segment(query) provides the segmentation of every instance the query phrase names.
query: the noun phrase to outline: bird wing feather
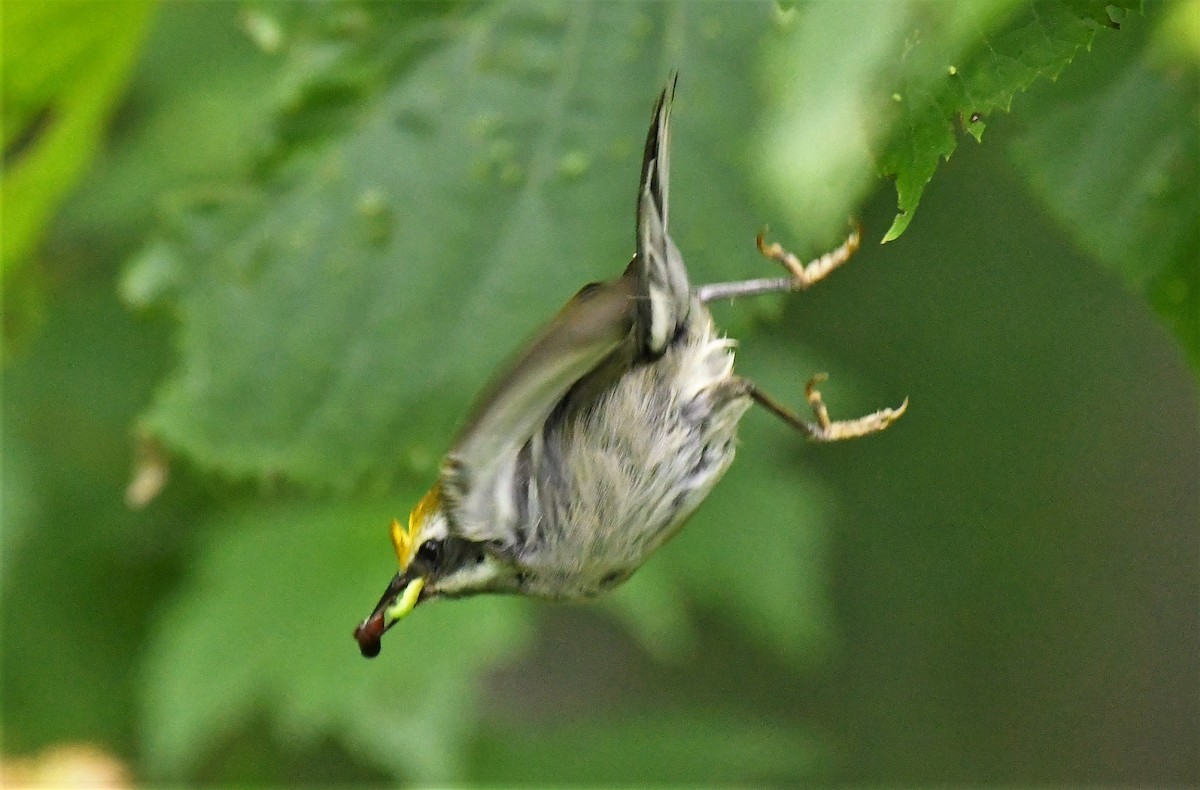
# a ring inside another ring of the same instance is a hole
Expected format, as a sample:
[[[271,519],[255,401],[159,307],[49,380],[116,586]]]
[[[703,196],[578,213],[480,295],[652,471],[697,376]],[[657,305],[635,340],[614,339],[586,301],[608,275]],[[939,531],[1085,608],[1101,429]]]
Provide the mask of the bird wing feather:
[[[635,258],[620,279],[585,287],[560,311],[485,392],[448,455],[439,479],[446,512],[459,535],[474,540],[513,542],[520,492],[514,489],[520,453],[576,384],[594,372],[605,380],[617,366],[631,364],[635,357],[654,359],[661,356],[687,318],[692,299],[684,259],[667,233],[668,210],[670,115],[676,79],[673,75],[656,103],[646,142],[639,193]]]
[[[515,360],[493,381],[453,445],[441,472],[442,494],[448,516],[461,536],[474,540],[505,539],[511,536],[496,533],[508,520],[512,487],[510,483],[522,447],[540,430],[553,410],[573,386],[630,340],[634,316],[635,291],[627,277],[585,287],[551,320]]]

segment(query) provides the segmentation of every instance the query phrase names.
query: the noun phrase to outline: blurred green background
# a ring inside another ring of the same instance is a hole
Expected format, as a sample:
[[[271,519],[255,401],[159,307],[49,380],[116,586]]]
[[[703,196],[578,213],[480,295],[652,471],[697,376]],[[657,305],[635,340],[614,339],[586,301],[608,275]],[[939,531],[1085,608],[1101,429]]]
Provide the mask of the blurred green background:
[[[8,782],[44,769],[51,748],[92,743],[138,784],[1036,783],[1174,785],[1200,783],[1200,275],[1199,4],[974,3],[345,4],[36,2],[4,1],[3,625],[2,752]],[[852,263],[806,294],[716,306],[718,322],[740,341],[739,370],[795,404],[812,372],[830,371],[825,396],[836,417],[912,399],[909,414],[881,437],[812,447],[760,412],[746,416],[737,463],[686,529],[617,593],[586,607],[495,598],[429,605],[388,635],[381,658],[363,662],[349,634],[393,572],[385,526],[426,488],[457,422],[491,369],[583,282],[617,275],[630,255],[638,156],[652,101],[671,68],[680,69],[673,144],[672,232],[700,283],[768,273],[752,242],[760,228],[803,256],[837,244],[851,215],[862,217],[868,242]],[[898,187],[903,236],[877,244],[896,217]]]

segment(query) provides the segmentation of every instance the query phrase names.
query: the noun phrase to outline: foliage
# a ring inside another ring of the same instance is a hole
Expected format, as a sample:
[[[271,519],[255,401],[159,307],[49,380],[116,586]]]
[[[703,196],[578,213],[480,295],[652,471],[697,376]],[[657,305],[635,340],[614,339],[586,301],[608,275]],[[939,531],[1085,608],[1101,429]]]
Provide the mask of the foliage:
[[[111,7],[71,0],[53,3],[5,3],[0,68],[4,111],[3,150],[4,233],[0,239],[0,272],[6,279],[5,341],[16,336],[22,326],[37,316],[40,300],[35,276],[24,270],[54,210],[83,173],[99,143],[115,102],[119,99],[145,31],[152,7],[149,2],[129,2]]]
[[[1128,453],[1123,439],[1068,432],[1074,390],[1043,372],[1021,382],[1046,397],[1045,415],[1032,415],[1005,355],[939,375],[921,366],[899,318],[941,305],[910,330],[951,360],[987,356],[941,324],[1026,340],[1027,365],[1086,381],[1111,362],[1079,359],[1090,341],[1126,360],[1135,341],[1105,335],[1085,298],[1043,316],[1038,276],[1079,279],[1069,262],[973,270],[957,251],[922,248],[920,223],[908,231],[921,273],[855,263],[838,278],[858,303],[820,289],[799,299],[721,308],[720,323],[743,343],[742,370],[788,401],[810,371],[833,369],[831,404],[847,415],[913,395],[914,413],[884,438],[817,454],[825,476],[802,466],[799,443],[756,416],[745,421],[739,461],[690,526],[617,593],[588,610],[604,634],[591,657],[543,646],[546,608],[501,598],[432,606],[404,622],[375,663],[361,662],[348,635],[391,573],[384,526],[427,485],[457,421],[497,361],[584,282],[616,275],[631,250],[633,188],[649,106],[670,69],[680,70],[673,152],[672,230],[698,282],[758,275],[751,238],[769,218],[782,226],[771,235],[803,255],[837,242],[851,214],[886,214],[882,197],[867,205],[878,173],[895,177],[900,210],[883,240],[904,234],[924,196],[934,238],[958,221],[928,210],[940,182],[929,180],[958,143],[1013,107],[1013,158],[1030,187],[1086,254],[1117,269],[1152,298],[1199,364],[1197,138],[1195,53],[1161,44],[1173,12],[1128,13],[1089,0],[859,3],[596,3],[162,4],[114,3],[5,4],[5,320],[34,290],[13,291],[14,273],[44,282],[47,317],[4,371],[4,711],[6,753],[74,739],[100,741],[136,762],[136,773],[161,781],[327,781],[783,782],[826,777],[887,779],[846,754],[883,732],[898,756],[939,689],[878,714],[874,701],[918,688],[899,682],[826,691],[829,666],[854,667],[855,638],[842,621],[869,622],[868,647],[888,644],[894,621],[919,634],[926,654],[956,660],[937,630],[970,608],[974,582],[1015,606],[1047,592],[1004,564],[1043,525],[1075,520],[1022,498],[1023,487],[1083,465],[1082,445]],[[837,524],[854,552],[865,523],[903,562],[891,574],[854,576],[830,544]],[[119,501],[135,442],[171,475],[163,495],[132,514]],[[944,282],[1030,289],[1011,309],[1028,324],[968,312],[988,300],[937,296]],[[1200,439],[1174,427],[1199,424],[1193,395],[1142,428],[1195,453]],[[1025,526],[970,541],[952,527],[1016,502]],[[897,602],[906,584],[954,590],[927,619]],[[997,475],[963,460],[967,430],[978,458],[1036,458]],[[82,173],[116,107],[105,150],[61,213],[52,212]],[[866,617],[834,578],[881,587]],[[907,772],[906,779],[1031,778],[1018,772],[956,774],[948,756],[942,774]],[[1002,184],[970,216],[989,220],[1016,188]],[[1037,554],[1033,579],[1052,585],[1059,567]],[[1134,309],[1089,285],[1110,316]],[[1061,334],[1038,351],[1040,320]],[[962,578],[937,558],[967,557]],[[1003,251],[984,249],[967,256],[995,264]],[[898,678],[916,656],[891,655]]]
[[[1107,43],[1106,58],[1098,68],[1068,75],[1055,91],[1034,95],[1027,130],[1014,144],[1014,159],[1038,195],[1084,249],[1097,260],[1115,269],[1127,282],[1147,296],[1187,350],[1193,368],[1200,376],[1200,130],[1200,34],[1196,34],[1196,4],[1180,3],[1172,9],[1149,47],[1118,37]]]
[[[5,168],[3,188],[10,207],[6,214],[2,267],[5,271],[28,259],[39,233],[59,201],[75,183],[93,153],[116,100],[120,97],[152,9],[148,2],[124,3],[112,9],[83,2],[63,2],[50,4],[10,3],[5,6],[3,79]]]
[[[214,734],[264,708],[272,711],[289,742],[314,743],[332,733],[358,753],[392,771],[430,782],[454,772],[462,753],[462,739],[473,724],[472,703],[478,671],[510,653],[519,636],[522,619],[511,600],[491,597],[449,609],[447,619],[417,621],[405,635],[406,649],[420,659],[407,661],[392,683],[380,684],[378,669],[362,661],[346,661],[346,616],[378,593],[378,581],[360,570],[373,565],[369,526],[379,506],[351,505],[260,508],[216,518],[208,531],[211,540],[181,601],[160,624],[161,635],[147,661],[146,741],[151,767],[163,770],[196,761]],[[215,676],[212,668],[222,662],[227,669]],[[260,568],[262,573],[246,574],[246,568]],[[329,591],[314,601],[313,591]]]

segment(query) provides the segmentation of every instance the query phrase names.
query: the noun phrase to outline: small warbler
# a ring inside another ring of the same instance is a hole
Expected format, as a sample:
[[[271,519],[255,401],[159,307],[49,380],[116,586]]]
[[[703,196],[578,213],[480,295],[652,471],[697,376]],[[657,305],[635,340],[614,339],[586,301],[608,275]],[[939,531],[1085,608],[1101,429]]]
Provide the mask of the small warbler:
[[[815,386],[824,376],[810,378],[805,391],[815,420],[806,421],[733,372],[735,341],[718,334],[706,304],[718,299],[805,289],[849,259],[860,243],[857,227],[840,247],[805,265],[777,244],[757,240],[760,253],[786,268],[786,276],[698,286],[691,284],[683,257],[668,233],[669,144],[674,75],[657,100],[645,146],[636,211],[636,253],[622,275],[609,282],[586,284],[534,338],[484,393],[441,465],[437,481],[412,510],[406,529],[394,520],[390,531],[400,568],[374,609],[354,631],[364,657],[378,655],[381,635],[422,601],[487,593],[512,593],[557,600],[581,600],[621,584],[675,533],[715,486],[733,460],[738,422],[753,402],[761,405],[813,441],[833,441],[880,432],[902,415],[908,402],[854,420],[832,421]]]

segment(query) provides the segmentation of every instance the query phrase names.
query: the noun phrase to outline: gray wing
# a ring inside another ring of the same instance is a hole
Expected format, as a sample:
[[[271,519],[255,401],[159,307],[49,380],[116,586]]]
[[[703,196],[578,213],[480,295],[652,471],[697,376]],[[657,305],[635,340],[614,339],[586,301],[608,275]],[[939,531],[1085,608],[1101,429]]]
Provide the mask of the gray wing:
[[[519,526],[523,497],[527,496],[519,467],[522,448],[539,434],[549,415],[575,385],[606,362],[604,374],[620,375],[621,359],[637,356],[654,358],[662,354],[688,315],[691,291],[682,257],[667,233],[669,170],[669,121],[675,80],[673,76],[656,103],[646,143],[640,183],[637,217],[637,254],[621,279],[586,287],[554,318],[485,393],[448,455],[440,476],[445,509],[457,533],[471,540],[511,543]]]
[[[519,520],[521,490],[517,466],[522,447],[539,432],[552,411],[576,383],[600,365],[630,339],[634,316],[634,293],[632,283],[625,277],[607,283],[590,285],[579,292],[490,386],[454,444],[441,471],[442,494],[447,513],[458,535],[472,540],[511,543]]]
[[[658,100],[646,141],[641,177],[637,215],[637,253],[631,265],[637,288],[637,306],[635,332],[640,352],[645,356],[655,358],[661,355],[686,320],[690,308],[691,292],[686,267],[681,254],[668,234],[670,115],[677,75],[673,75]]]

